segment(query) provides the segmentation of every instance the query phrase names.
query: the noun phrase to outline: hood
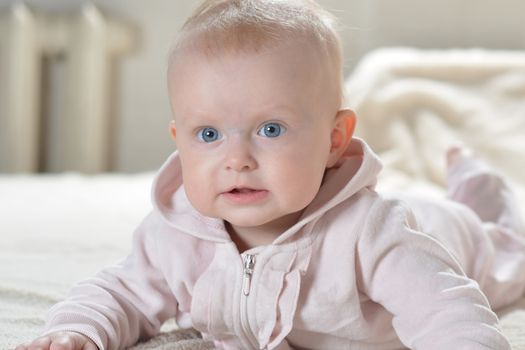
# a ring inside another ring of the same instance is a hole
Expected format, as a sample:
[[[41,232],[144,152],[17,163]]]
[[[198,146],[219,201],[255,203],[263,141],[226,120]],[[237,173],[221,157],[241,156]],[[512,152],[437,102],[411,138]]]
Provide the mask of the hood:
[[[376,185],[377,176],[383,166],[377,156],[364,141],[354,138],[345,152],[341,161],[338,166],[327,170],[323,183],[317,195],[309,206],[305,210],[300,220],[277,239],[274,244],[282,243],[290,238],[305,225],[314,220],[335,206],[349,198],[357,192],[364,188],[372,188]],[[154,181],[152,191],[152,199],[154,207],[167,222],[171,226],[196,237],[218,242],[227,242],[232,241],[226,232],[223,220],[207,217],[202,215],[194,209],[187,198],[183,185],[181,165],[177,150],[171,155],[160,169]]]

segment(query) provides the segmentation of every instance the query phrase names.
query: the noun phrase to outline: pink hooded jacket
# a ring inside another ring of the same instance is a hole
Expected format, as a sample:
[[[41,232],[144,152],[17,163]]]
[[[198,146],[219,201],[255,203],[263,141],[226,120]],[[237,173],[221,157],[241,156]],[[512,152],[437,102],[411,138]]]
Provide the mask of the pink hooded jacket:
[[[120,349],[157,334],[162,323],[173,316],[181,327],[193,327],[202,332],[206,339],[213,339],[217,347],[227,349],[401,349],[510,349],[508,342],[498,329],[498,320],[476,282],[465,275],[474,277],[490,285],[489,275],[493,269],[494,244],[483,232],[479,219],[465,207],[453,204],[439,206],[432,219],[445,229],[443,241],[456,245],[449,251],[437,239],[422,233],[413,213],[403,202],[384,198],[373,190],[381,164],[365,143],[355,138],[347,151],[346,160],[339,168],[328,171],[320,191],[299,221],[268,246],[256,247],[240,254],[226,231],[222,220],[202,216],[190,205],[184,191],[178,154],[173,154],[161,168],[153,188],[154,210],[136,230],[132,254],[122,262],[75,286],[68,299],[54,306],[48,313],[46,333],[59,330],[77,331],[89,337],[102,349]]]

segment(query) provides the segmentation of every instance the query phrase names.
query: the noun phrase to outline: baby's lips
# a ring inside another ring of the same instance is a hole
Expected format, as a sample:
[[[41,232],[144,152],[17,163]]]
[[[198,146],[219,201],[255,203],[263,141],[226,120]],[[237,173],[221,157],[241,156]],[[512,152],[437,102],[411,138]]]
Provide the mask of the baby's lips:
[[[225,191],[222,193],[247,193],[260,191],[264,191],[265,190],[254,188],[249,186],[245,186],[241,185],[242,186],[233,186],[229,188]]]
[[[258,202],[266,198],[268,194],[267,190],[254,189],[245,187],[235,187],[229,191],[222,194],[227,200],[237,204],[245,205],[246,204],[253,204]]]
[[[235,188],[228,192],[233,193],[247,193],[254,192],[258,191],[258,190],[250,188],[246,188],[247,187],[243,188]]]

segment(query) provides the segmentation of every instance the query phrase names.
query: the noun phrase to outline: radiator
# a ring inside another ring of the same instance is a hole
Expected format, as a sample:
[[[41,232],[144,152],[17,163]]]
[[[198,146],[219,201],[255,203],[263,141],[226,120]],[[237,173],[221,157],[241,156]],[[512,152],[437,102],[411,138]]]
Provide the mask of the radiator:
[[[91,173],[107,171],[110,167],[112,126],[111,102],[114,98],[111,79],[113,66],[122,55],[132,49],[134,37],[130,24],[107,18],[92,4],[87,4],[74,14],[45,14],[33,11],[22,3],[18,3],[0,15],[0,172],[77,171]]]

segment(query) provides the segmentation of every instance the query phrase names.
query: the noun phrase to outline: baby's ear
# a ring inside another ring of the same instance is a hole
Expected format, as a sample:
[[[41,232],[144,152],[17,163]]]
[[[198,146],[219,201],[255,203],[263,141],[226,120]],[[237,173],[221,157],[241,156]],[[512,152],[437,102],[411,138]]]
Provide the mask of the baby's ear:
[[[174,140],[176,139],[176,128],[175,121],[173,120],[171,120],[169,124],[169,128],[170,132],[171,135]]]
[[[337,113],[331,135],[331,146],[329,158],[327,165],[328,168],[335,166],[347,148],[352,138],[356,123],[356,117],[354,112],[349,109],[342,109]]]

